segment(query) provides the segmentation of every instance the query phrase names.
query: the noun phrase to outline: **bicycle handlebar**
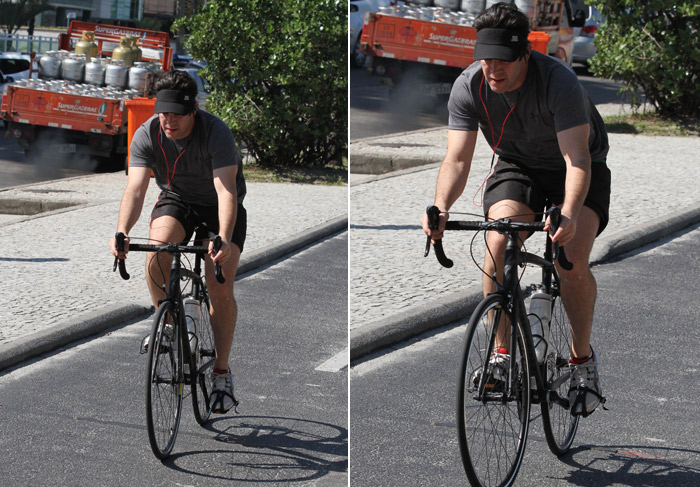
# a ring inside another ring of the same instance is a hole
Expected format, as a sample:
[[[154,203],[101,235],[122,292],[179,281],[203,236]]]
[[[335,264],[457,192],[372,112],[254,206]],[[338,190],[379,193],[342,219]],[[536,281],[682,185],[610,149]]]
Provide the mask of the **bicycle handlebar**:
[[[503,233],[515,231],[544,231],[545,222],[517,222],[506,219],[491,221],[447,221],[445,230],[468,230],[472,231],[493,230]],[[573,270],[573,265],[566,257],[564,248],[553,242],[553,257],[564,270]],[[435,255],[440,264],[447,268],[451,268],[454,263],[445,254],[441,239],[434,242]],[[561,213],[559,207],[553,206],[547,212],[550,218],[551,233],[554,234],[559,226],[561,219]],[[437,229],[439,224],[439,209],[435,206],[429,206],[426,211],[430,229]],[[432,237],[428,236],[424,256],[429,254]]]
[[[129,244],[129,251],[143,251],[158,252],[165,251],[171,253],[184,253],[207,254],[209,250],[206,246],[191,246],[169,243],[160,245],[146,244]],[[125,261],[115,257],[114,261],[113,272],[118,268],[121,276],[124,280],[129,280],[130,276],[126,270]],[[122,251],[125,247],[125,240],[126,236],[123,233],[119,232],[115,234],[117,251]],[[223,284],[225,281],[220,264],[215,263],[215,274],[217,282]],[[212,237],[214,255],[218,252],[222,245],[221,237],[217,235]]]

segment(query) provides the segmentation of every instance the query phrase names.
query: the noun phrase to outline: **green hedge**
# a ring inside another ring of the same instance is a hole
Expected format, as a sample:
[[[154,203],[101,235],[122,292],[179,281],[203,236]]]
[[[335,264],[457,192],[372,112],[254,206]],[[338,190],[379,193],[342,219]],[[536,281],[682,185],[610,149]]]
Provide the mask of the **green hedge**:
[[[340,157],[347,151],[348,100],[347,71],[347,0],[213,0],[204,5],[194,17],[179,20],[173,27],[173,32],[182,26],[187,32],[185,45],[192,57],[209,63],[202,73],[212,86],[212,93],[206,108],[222,118],[231,128],[238,141],[243,143],[258,163],[267,167],[320,166]]]
[[[696,118],[700,115],[700,2],[696,0],[594,0],[590,3],[597,8],[606,19],[595,41],[599,51],[591,61],[591,69],[595,74],[623,81],[633,96],[633,103],[638,106],[641,102],[636,95],[641,92],[648,103],[652,104],[661,116]]]

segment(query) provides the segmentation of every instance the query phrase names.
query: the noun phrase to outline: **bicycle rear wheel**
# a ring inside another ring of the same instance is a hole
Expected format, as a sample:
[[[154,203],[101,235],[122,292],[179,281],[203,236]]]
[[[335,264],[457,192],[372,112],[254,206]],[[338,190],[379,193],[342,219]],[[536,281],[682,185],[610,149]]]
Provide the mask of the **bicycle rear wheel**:
[[[492,356],[496,331],[494,325],[507,314],[507,301],[502,295],[489,295],[479,304],[473,313],[468,326],[459,375],[457,402],[457,419],[460,449],[464,468],[471,484],[475,486],[509,486],[513,484],[521,463],[525,448],[530,418],[531,395],[529,385],[529,364],[524,346],[522,331],[519,322],[513,330],[516,334],[515,347],[511,346],[509,366],[505,367],[504,381],[496,379],[497,366],[489,362]]]
[[[196,421],[203,426],[208,422],[211,412],[209,399],[212,388],[212,382],[210,373],[213,367],[215,356],[213,333],[210,321],[209,302],[208,296],[205,292],[201,292],[199,297],[200,303],[200,318],[196,325],[196,332],[198,339],[198,344],[194,355],[195,359],[195,364],[197,373],[193,378],[191,388],[194,413]]]
[[[146,409],[147,427],[150,445],[156,457],[163,459],[170,455],[174,446],[179,427],[181,417],[183,384],[179,376],[183,361],[183,354],[180,337],[176,328],[166,332],[165,324],[169,323],[171,327],[176,321],[172,303],[166,301],[161,304],[154,319],[148,349],[148,368],[146,376]]]
[[[568,395],[571,373],[571,369],[569,364],[572,336],[570,322],[565,311],[561,298],[555,293],[553,304],[551,324],[551,341],[545,366],[546,370],[545,374],[546,386],[549,392],[548,399],[541,403],[543,426],[548,446],[555,455],[560,456],[566,453],[570,449],[577,431],[579,416],[571,416]]]

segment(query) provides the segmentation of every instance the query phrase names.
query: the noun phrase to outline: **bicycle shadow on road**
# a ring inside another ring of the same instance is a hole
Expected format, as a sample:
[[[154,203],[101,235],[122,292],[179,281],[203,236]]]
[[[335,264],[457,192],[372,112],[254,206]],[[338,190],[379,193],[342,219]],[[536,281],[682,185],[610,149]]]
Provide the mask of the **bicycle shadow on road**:
[[[583,445],[573,449],[566,455],[560,458],[565,463],[575,469],[562,479],[567,481],[567,485],[586,486],[605,486],[614,485],[640,487],[679,487],[700,485],[700,451],[677,448],[630,445],[611,445],[603,446]]]
[[[217,434],[211,439],[233,447],[201,451],[194,451],[172,455],[163,463],[174,469],[204,477],[221,479],[234,482],[262,483],[271,481],[287,483],[311,481],[332,473],[346,475],[348,470],[348,433],[346,428],[322,422],[297,418],[262,416],[235,416],[211,420],[205,429]],[[212,469],[211,465],[226,465],[226,469]],[[200,469],[195,471],[191,466]]]

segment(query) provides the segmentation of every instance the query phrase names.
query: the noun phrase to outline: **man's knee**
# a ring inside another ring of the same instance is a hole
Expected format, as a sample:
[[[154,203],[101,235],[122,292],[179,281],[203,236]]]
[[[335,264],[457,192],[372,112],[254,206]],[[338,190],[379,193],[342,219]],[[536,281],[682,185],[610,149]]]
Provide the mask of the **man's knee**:
[[[235,302],[233,289],[233,285],[228,285],[228,280],[227,283],[222,284],[218,283],[214,285],[208,285],[208,292],[209,296],[212,301],[231,301]]]

